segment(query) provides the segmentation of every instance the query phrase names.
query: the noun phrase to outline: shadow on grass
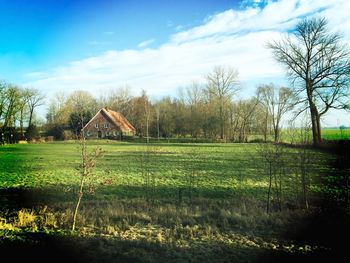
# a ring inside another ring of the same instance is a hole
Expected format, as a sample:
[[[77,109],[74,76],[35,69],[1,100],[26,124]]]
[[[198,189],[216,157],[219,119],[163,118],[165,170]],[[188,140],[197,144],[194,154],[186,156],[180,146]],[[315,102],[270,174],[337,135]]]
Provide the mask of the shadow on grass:
[[[313,253],[304,254],[296,252],[292,253],[281,251],[262,248],[250,248],[242,246],[230,245],[218,242],[213,243],[207,242],[201,244],[194,247],[188,247],[184,248],[171,246],[153,242],[141,241],[129,241],[112,238],[98,237],[85,237],[54,235],[39,233],[28,233],[15,240],[8,239],[0,241],[0,251],[2,258],[6,258],[11,262],[104,262],[108,263],[113,262],[312,262],[317,259],[334,260],[337,255],[334,251],[320,251]]]
[[[267,189],[264,187],[256,186],[240,188],[222,187],[213,187],[209,188],[203,187],[195,187],[181,186],[177,187],[171,186],[158,186],[150,187],[130,185],[102,185],[95,187],[95,193],[85,193],[82,201],[130,199],[140,198],[141,199],[164,201],[162,200],[170,201],[174,203],[191,202],[197,199],[218,199],[241,202],[242,199],[254,199],[258,203],[263,203]],[[0,188],[0,210],[8,209],[27,208],[43,205],[53,205],[62,202],[68,202],[76,200],[78,190],[77,185],[69,186],[65,185],[48,187],[22,189],[24,188]]]

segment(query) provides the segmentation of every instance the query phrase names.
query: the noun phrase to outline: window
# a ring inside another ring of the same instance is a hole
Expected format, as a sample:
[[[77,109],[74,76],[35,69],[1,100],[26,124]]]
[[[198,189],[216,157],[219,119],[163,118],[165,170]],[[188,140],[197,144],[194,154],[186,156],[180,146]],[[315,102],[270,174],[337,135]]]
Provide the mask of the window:
[[[104,128],[108,128],[108,123],[105,123],[104,126]]]
[[[95,128],[99,128],[99,124],[97,122],[95,125]]]

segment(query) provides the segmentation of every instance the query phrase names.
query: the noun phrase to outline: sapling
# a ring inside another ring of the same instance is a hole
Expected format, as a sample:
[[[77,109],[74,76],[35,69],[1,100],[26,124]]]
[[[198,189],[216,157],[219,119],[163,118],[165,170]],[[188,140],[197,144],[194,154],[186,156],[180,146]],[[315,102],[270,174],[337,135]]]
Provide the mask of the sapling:
[[[76,226],[76,222],[80,204],[83,196],[84,194],[84,187],[87,180],[92,178],[93,174],[93,170],[96,166],[96,164],[97,160],[103,156],[103,151],[101,147],[94,148],[93,150],[89,151],[88,151],[86,143],[86,140],[83,134],[82,135],[79,141],[81,161],[81,164],[79,168],[80,172],[80,179],[78,195],[77,201],[75,209],[73,218],[72,231],[74,231]],[[89,190],[91,193],[91,188]]]

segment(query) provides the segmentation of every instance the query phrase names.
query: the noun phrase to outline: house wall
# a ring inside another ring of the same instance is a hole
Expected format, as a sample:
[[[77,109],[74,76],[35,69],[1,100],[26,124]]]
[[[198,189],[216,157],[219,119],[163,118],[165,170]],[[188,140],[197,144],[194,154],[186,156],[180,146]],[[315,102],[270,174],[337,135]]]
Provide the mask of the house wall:
[[[99,131],[100,133],[101,138],[111,137],[114,138],[120,138],[121,136],[121,132],[119,128],[117,127],[112,123],[100,112],[84,129],[85,137],[89,139],[95,139],[99,138]],[[95,127],[97,123],[98,127]]]

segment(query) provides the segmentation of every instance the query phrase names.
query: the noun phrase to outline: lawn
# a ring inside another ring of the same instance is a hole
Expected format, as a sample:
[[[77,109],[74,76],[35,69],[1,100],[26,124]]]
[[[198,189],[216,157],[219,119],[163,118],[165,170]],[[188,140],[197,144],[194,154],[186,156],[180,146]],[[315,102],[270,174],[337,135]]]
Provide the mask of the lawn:
[[[156,144],[124,143],[112,141],[88,141],[89,150],[101,146],[105,154],[98,162],[92,178],[86,186],[75,233],[69,231],[78,190],[80,165],[79,144],[74,141],[36,144],[10,145],[0,147],[0,179],[1,197],[0,234],[3,239],[1,247],[8,251],[17,248],[52,251],[47,244],[53,245],[80,261],[99,262],[118,262],[122,261],[155,262],[165,261],[174,262],[225,262],[234,260],[249,262],[281,258],[302,258],[306,256],[326,253],[329,249],[322,238],[317,240],[303,235],[308,224],[314,220],[318,202],[323,195],[322,177],[331,170],[328,165],[333,156],[320,151],[310,150],[310,162],[308,171],[310,208],[306,210],[300,205],[301,187],[296,160],[301,153],[297,149],[285,147],[283,162],[283,176],[275,177],[274,185],[280,180],[283,208],[278,210],[273,196],[271,202],[272,210],[266,213],[266,201],[269,184],[268,176],[260,144],[187,144],[168,143]]]

